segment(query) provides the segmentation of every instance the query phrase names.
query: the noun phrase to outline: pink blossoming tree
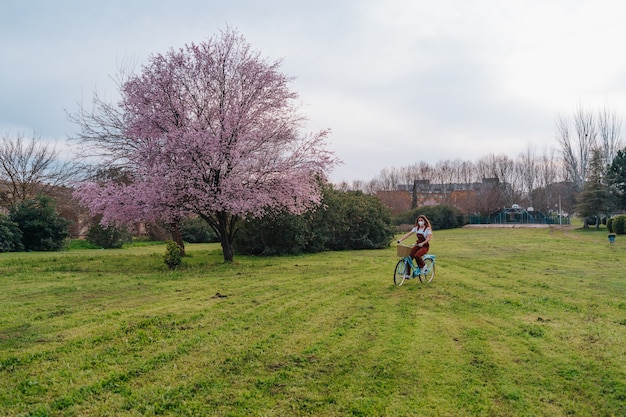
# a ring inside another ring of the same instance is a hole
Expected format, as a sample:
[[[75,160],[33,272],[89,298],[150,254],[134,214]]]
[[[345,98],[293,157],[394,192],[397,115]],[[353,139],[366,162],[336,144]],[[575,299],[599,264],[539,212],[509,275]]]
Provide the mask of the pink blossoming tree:
[[[122,119],[122,135],[128,143],[126,159],[135,172],[132,184],[86,183],[77,188],[76,194],[92,212],[102,214],[103,223],[126,223],[159,219],[174,223],[186,216],[194,214],[204,219],[220,238],[225,262],[231,262],[234,256],[232,245],[239,221],[247,216],[261,216],[269,210],[286,210],[296,214],[315,207],[321,202],[320,182],[337,162],[332,152],[325,150],[324,145],[328,131],[304,135],[300,133],[303,120],[296,106],[297,94],[289,89],[290,78],[279,72],[279,62],[268,63],[234,30],[228,29],[219,35],[200,44],[192,44],[178,50],[171,49],[166,55],[154,55],[137,75],[131,75],[121,86],[122,99],[118,109]]]

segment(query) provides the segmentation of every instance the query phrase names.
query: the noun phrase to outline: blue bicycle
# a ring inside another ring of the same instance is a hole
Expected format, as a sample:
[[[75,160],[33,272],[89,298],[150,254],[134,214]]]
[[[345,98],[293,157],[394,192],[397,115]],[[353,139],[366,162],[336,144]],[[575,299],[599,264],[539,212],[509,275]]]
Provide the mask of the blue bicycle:
[[[405,280],[417,277],[423,283],[429,283],[433,280],[435,273],[435,255],[427,254],[422,257],[425,263],[423,268],[419,269],[410,256],[410,252],[413,247],[404,245],[397,245],[397,255],[401,258],[397,263],[394,272],[394,284],[397,286],[401,286]]]

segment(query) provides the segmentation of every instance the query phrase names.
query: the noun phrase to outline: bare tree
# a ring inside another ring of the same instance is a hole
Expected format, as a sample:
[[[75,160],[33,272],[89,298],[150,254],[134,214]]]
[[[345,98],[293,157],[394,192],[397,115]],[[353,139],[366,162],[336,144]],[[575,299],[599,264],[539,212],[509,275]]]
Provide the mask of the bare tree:
[[[49,194],[55,189],[67,184],[76,174],[76,164],[71,161],[62,161],[59,157],[59,152],[51,145],[42,142],[40,134],[34,132],[32,136],[28,139],[24,133],[18,133],[13,136],[7,133],[3,134],[0,144],[0,206],[9,209],[18,203],[33,198],[40,193]]]
[[[457,166],[455,161],[449,160],[442,161],[439,161],[435,166],[435,180],[441,189],[437,190],[441,193],[441,199],[445,204],[449,204],[451,200],[451,194],[455,189],[457,181]]]
[[[581,170],[580,175],[581,185],[583,185],[588,175],[589,162],[591,158],[592,153],[597,141],[597,125],[593,112],[585,110],[580,106],[574,115],[574,120],[575,132],[577,136],[580,165]]]
[[[500,155],[490,154],[479,159],[476,165],[478,176],[481,178],[497,178],[500,183],[513,183],[515,179],[515,164],[512,159],[505,155]]]
[[[556,182],[564,180],[560,174],[560,165],[555,154],[555,149],[545,150],[540,159],[538,166],[538,172],[537,179],[539,187],[545,187]]]
[[[457,182],[463,185],[466,190],[470,185],[478,181],[475,164],[470,161],[465,161],[457,160],[457,167],[458,165],[457,174]]]
[[[124,112],[121,105],[106,99],[94,89],[90,107],[82,102],[77,103],[77,107],[74,112],[66,111],[67,119],[79,128],[79,133],[69,139],[76,143],[75,152],[77,158],[88,164],[95,165],[97,172],[112,169],[134,170],[136,165],[128,159],[128,155],[133,153],[146,142],[132,140],[124,135]],[[137,65],[133,60],[119,64],[117,74],[111,78],[115,85],[118,92],[122,91],[123,85],[130,79]]]
[[[519,189],[522,199],[527,200],[528,205],[534,206],[535,202],[533,200],[533,191],[536,187],[538,182],[538,170],[540,163],[533,146],[529,144],[525,152],[520,154],[515,165],[517,173],[516,178],[519,185]],[[514,188],[517,188],[514,184]]]
[[[400,169],[395,167],[389,168],[383,168],[380,172],[377,178],[377,191],[396,191],[401,182],[401,173]]]
[[[579,107],[574,114],[573,120],[574,130],[574,134],[572,134],[571,123],[569,119],[559,116],[557,120],[557,139],[561,148],[564,166],[567,175],[567,179],[574,183],[576,190],[581,191],[587,176],[588,165],[592,149],[596,146],[597,134],[597,129],[594,114],[591,112]]]
[[[346,181],[342,181],[338,183],[333,184],[333,188],[338,191],[345,192],[356,191],[360,191],[366,194],[370,194],[370,184],[362,180],[354,180],[350,183]]]
[[[516,180],[515,162],[506,155],[497,155],[491,154],[479,159],[476,164],[477,174],[482,180],[483,184],[481,191],[476,197],[487,199],[484,203],[492,209],[511,205],[518,202],[520,198],[518,191],[512,187]],[[484,213],[485,208],[481,204],[481,209]]]
[[[117,106],[104,100],[98,93],[94,92],[91,108],[88,108],[82,103],[77,106],[77,110],[73,113],[67,113],[68,119],[79,127],[80,133],[75,137],[69,138],[77,143],[77,158],[102,166],[109,167],[113,166],[130,168],[134,166],[126,157],[139,146],[137,142],[129,140],[123,133],[124,122],[122,110]]]
[[[536,168],[535,185],[531,191],[533,207],[542,211],[548,212],[553,210],[557,207],[558,195],[554,196],[552,191],[554,183],[564,180],[560,174],[560,169],[561,165],[555,155],[556,150],[545,151],[541,156],[537,157],[535,166]]]
[[[615,113],[608,111],[605,106],[599,113],[598,118],[598,127],[599,141],[598,146],[600,153],[602,166],[606,167],[611,164],[620,149],[622,149],[621,131],[622,121]]]

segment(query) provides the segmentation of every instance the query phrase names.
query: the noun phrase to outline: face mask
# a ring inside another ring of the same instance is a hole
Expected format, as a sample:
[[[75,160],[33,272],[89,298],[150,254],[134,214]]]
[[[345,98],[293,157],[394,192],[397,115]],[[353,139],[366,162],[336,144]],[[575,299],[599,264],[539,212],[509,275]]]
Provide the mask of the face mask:
[[[421,226],[425,225],[424,224],[424,221],[418,221],[418,225]]]

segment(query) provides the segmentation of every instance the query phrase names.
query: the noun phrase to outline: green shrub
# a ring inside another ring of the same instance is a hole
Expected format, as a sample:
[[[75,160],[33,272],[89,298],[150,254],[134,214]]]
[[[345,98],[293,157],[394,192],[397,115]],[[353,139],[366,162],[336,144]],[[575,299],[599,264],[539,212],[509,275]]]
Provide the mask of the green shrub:
[[[417,208],[401,214],[394,217],[393,222],[394,225],[409,224],[413,225],[416,218],[420,215],[425,215],[431,223],[433,230],[448,229],[460,227],[464,226],[466,222],[463,214],[458,209],[451,206],[443,205],[438,205],[434,206],[425,206]]]
[[[183,252],[181,247],[173,241],[169,240],[166,243],[166,252],[164,257],[164,261],[166,265],[167,265],[169,269],[174,269],[181,265],[182,261],[182,254]]]
[[[312,235],[309,222],[307,221],[308,215],[298,216],[283,212],[268,213],[264,218],[248,219],[240,225],[237,237],[234,243],[235,250],[239,253],[249,255],[273,255],[296,254],[304,253],[312,239]]]
[[[106,249],[117,248],[121,248],[124,243],[132,242],[132,236],[126,228],[117,227],[112,225],[108,226],[102,226],[98,217],[95,222],[91,226],[88,231],[86,238],[88,242],[96,246]]]
[[[181,222],[180,230],[183,241],[191,243],[203,243],[218,242],[219,240],[216,234],[204,220],[198,217],[191,218],[185,219]]]
[[[24,201],[17,205],[11,212],[10,216],[12,221],[17,223],[22,233],[22,243],[25,250],[40,251],[50,251],[59,250],[63,248],[69,235],[68,227],[71,222],[58,214],[53,199],[44,195],[40,195],[34,199]]]
[[[609,233],[614,233],[613,224],[614,218],[609,218],[606,223]]]
[[[614,233],[619,234],[625,234],[626,232],[626,215],[621,215],[614,217],[613,226]]]
[[[377,198],[360,192],[346,192],[335,190],[329,185],[324,188],[322,205],[317,209],[298,216],[283,212],[270,213],[259,219],[248,219],[241,224],[233,246],[238,253],[248,255],[273,255],[307,253],[312,253],[329,250],[377,249],[387,247],[394,233],[390,224],[391,218],[390,212]]]
[[[343,192],[331,189],[325,191],[322,207],[314,213],[311,229],[315,239],[325,242],[325,246],[322,250],[336,250],[377,249],[387,247],[393,237],[394,231],[391,225],[391,211],[377,198],[358,191]]]
[[[14,222],[6,215],[0,214],[0,252],[7,252],[20,251],[24,249],[22,242],[22,234],[18,224]]]

